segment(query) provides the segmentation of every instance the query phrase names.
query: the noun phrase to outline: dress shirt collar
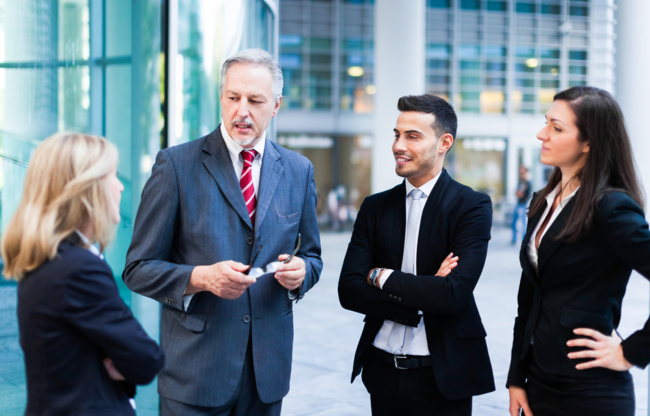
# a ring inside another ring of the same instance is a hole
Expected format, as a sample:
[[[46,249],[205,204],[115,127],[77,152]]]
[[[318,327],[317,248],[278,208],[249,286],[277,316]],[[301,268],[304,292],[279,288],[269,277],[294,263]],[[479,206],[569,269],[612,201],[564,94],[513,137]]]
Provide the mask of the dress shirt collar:
[[[431,193],[440,176],[442,171],[439,174],[425,184],[418,188],[424,193],[424,197],[428,197]],[[416,187],[412,185],[408,179],[405,180],[406,188],[406,196],[408,197],[409,193]]]
[[[223,137],[224,142],[228,150],[230,157],[234,166],[240,159],[240,154],[244,149],[242,146],[229,136],[225,127],[223,120],[220,125],[220,130]],[[252,148],[258,152],[257,158],[262,159],[264,153],[266,136],[266,132],[264,132],[263,135],[256,145]]]
[[[552,206],[555,198],[561,191],[561,183],[558,183],[554,190],[547,195],[545,199],[548,207]],[[573,192],[560,201],[559,207],[563,209],[566,205],[576,193],[580,187],[579,185]]]
[[[86,249],[87,249],[98,257],[103,258],[103,256],[99,250],[96,245],[92,244],[88,238],[81,232],[79,230],[75,229],[76,233],[83,243]]]

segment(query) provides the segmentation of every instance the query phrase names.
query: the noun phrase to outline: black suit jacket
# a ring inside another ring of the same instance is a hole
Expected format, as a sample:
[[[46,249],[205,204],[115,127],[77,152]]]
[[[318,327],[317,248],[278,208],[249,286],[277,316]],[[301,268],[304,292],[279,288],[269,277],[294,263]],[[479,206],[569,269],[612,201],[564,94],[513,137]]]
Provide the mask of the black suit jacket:
[[[113,275],[107,263],[89,251],[69,242],[62,242],[59,247],[57,256],[26,275],[18,284],[18,319],[20,343],[24,353],[28,399],[25,415],[134,415],[133,410],[128,400],[129,393],[134,394],[134,384],[149,384],[163,365],[164,357],[161,349],[144,331],[120,297]],[[125,376],[127,382],[118,382],[110,379],[103,363],[105,357],[110,357],[118,371]]]
[[[607,192],[596,207],[593,227],[578,240],[570,243],[557,237],[573,209],[575,197],[569,201],[541,240],[538,252],[538,272],[530,263],[526,248],[542,213],[530,220],[520,253],[522,273],[518,297],[518,315],[515,321],[512,354],[507,384],[524,387],[527,364],[527,353],[534,338],[535,360],[548,372],[556,376],[575,379],[612,377],[615,372],[601,368],[582,370],[574,369],[581,360],[571,360],[566,356],[570,351],[578,349],[566,347],[566,342],[577,337],[572,331],[576,328],[583,327],[595,329],[607,335],[617,328],[620,320],[622,301],[632,269],[636,270],[646,277],[650,277],[650,234],[643,210],[626,194],[619,192]],[[650,321],[623,342],[623,354],[629,362],[644,368],[650,360]]]
[[[472,293],[484,266],[491,229],[492,211],[490,198],[456,182],[443,170],[423,209],[417,248],[417,276],[400,271],[404,247],[406,194],[404,183],[384,192],[367,197],[361,206],[344,262],[339,282],[339,298],[343,307],[366,315],[365,324],[354,360],[352,380],[359,374],[377,333],[386,319],[413,326],[419,323],[418,310],[423,311],[429,349],[433,362],[433,372],[441,393],[449,400],[465,398],[494,390],[494,380],[485,340],[486,334]],[[368,272],[377,266],[395,270],[380,290],[365,283]],[[460,257],[458,265],[447,277],[434,276],[443,260],[451,251]]]

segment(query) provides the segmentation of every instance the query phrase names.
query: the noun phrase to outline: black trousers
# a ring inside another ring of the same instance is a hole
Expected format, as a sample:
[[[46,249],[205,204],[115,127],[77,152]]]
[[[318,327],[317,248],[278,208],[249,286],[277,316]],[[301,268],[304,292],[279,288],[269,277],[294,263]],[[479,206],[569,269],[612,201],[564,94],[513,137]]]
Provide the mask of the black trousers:
[[[544,368],[537,363],[532,351],[528,368],[526,389],[531,410],[535,416],[635,416],[635,401],[633,381],[629,372],[612,372],[611,379],[571,379],[561,378],[548,373]]]
[[[424,416],[428,415],[443,416],[470,416],[472,412],[472,398],[457,400],[448,400],[442,396],[437,386],[431,367],[404,370],[395,368],[394,364],[387,363],[371,354],[363,365],[362,380],[367,390],[370,393],[372,416]]]

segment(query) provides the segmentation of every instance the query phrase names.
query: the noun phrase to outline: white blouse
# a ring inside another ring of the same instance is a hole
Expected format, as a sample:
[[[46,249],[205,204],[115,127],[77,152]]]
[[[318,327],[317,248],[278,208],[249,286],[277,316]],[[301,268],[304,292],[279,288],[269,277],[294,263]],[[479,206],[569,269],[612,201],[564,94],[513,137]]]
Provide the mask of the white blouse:
[[[551,209],[555,198],[561,191],[561,185],[559,182],[553,192],[549,193],[546,197],[546,207],[535,228],[527,247],[527,254],[531,263],[537,272],[538,266],[538,250],[535,245],[536,237],[542,224],[543,224]],[[542,232],[540,239],[540,244],[546,233],[558,216],[562,210],[575,194],[579,188],[579,186],[574,191],[563,199],[553,213],[548,223]]]

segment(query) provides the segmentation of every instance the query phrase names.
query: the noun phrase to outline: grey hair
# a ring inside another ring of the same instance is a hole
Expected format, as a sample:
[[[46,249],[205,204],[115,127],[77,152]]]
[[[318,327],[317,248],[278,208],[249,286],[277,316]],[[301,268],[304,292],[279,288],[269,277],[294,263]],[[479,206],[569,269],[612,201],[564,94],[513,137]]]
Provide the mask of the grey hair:
[[[224,93],[225,77],[227,72],[231,66],[237,63],[243,63],[259,65],[268,69],[272,77],[273,82],[272,87],[272,91],[273,97],[276,103],[282,96],[283,82],[283,76],[282,71],[277,61],[267,51],[260,49],[254,48],[240,51],[226,60],[222,65],[219,88],[220,96]]]

